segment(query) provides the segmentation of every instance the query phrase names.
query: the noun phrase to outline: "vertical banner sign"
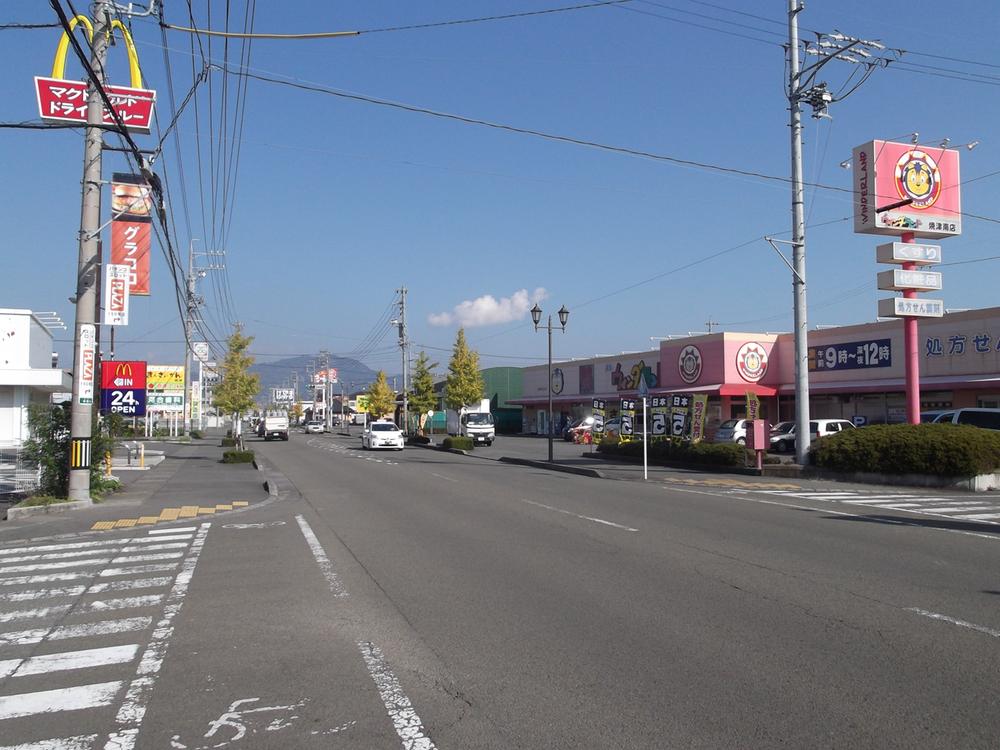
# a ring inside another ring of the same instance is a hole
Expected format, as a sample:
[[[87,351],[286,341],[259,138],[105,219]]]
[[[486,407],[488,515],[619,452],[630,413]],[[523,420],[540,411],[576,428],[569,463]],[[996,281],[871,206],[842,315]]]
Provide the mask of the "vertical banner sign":
[[[191,407],[191,418],[193,422],[200,421],[201,415],[201,381],[193,381],[191,385],[190,399]]]
[[[105,264],[104,294],[104,324],[109,326],[128,325],[129,302],[130,270],[129,266],[125,265]]]
[[[140,175],[114,173],[112,184],[112,199],[111,260],[112,264],[127,265],[129,269],[129,290],[131,294],[148,296],[150,292],[150,254],[152,210],[153,206],[150,188]]]
[[[594,419],[593,432],[596,434],[603,434],[606,411],[606,402],[602,399],[593,399],[593,413]]]
[[[650,398],[651,412],[651,432],[653,437],[663,437],[667,435],[667,417],[669,402],[668,396],[654,396]]]
[[[691,439],[694,443],[701,441],[704,437],[704,432],[708,395],[699,394],[692,397],[692,412]]]
[[[746,401],[746,419],[753,420],[760,418],[760,401],[758,396],[754,393],[747,391],[745,395]]]
[[[631,439],[634,434],[634,423],[636,403],[635,399],[622,398],[620,404],[621,429],[620,433],[623,438]]]
[[[76,365],[79,376],[78,404],[88,405],[93,403],[95,387],[96,359],[96,330],[94,324],[81,324],[80,329],[80,339],[79,360]]]
[[[688,394],[675,394],[671,396],[670,411],[670,433],[672,437],[683,437],[686,432],[687,421],[691,398]]]
[[[145,416],[147,399],[147,374],[145,361],[104,361],[101,368],[101,412],[107,414],[120,414],[127,417]]]

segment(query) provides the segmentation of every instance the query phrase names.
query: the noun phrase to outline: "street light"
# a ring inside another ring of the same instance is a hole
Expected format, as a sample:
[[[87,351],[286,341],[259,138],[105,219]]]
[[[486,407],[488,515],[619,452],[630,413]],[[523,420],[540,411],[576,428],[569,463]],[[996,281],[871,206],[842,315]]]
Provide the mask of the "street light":
[[[551,315],[548,315],[546,327],[548,334],[548,461],[553,462],[553,430],[552,377],[552,332],[553,328]],[[536,332],[541,321],[542,311],[537,302],[530,311]],[[564,333],[568,318],[569,312],[563,304],[557,313],[561,329]]]

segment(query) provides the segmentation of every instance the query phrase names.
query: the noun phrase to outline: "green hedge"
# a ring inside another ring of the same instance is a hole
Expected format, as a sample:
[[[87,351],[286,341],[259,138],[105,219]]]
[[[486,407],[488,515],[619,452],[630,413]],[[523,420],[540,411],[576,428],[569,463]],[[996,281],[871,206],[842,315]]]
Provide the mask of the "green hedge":
[[[732,443],[715,444],[702,442],[696,443],[673,439],[653,441],[649,446],[648,457],[650,462],[659,463],[663,462],[726,466],[742,466],[745,462],[745,451],[743,447]],[[642,457],[642,441],[621,442],[605,440],[598,445],[598,451],[605,455],[636,457]]]
[[[469,450],[473,450],[474,446],[474,442],[471,438],[459,436],[448,436],[442,442],[442,447],[446,449]]]
[[[235,447],[237,444],[237,439],[230,437],[226,437],[221,439],[221,447]]]
[[[811,462],[820,467],[847,472],[867,472],[897,474],[909,473],[964,477],[993,472],[1000,467],[1000,432],[973,427],[944,424],[896,425],[877,425],[841,432],[816,441],[811,450]]]
[[[225,451],[223,454],[222,463],[251,463],[254,459],[254,451],[250,450],[241,451],[235,450],[237,451]]]

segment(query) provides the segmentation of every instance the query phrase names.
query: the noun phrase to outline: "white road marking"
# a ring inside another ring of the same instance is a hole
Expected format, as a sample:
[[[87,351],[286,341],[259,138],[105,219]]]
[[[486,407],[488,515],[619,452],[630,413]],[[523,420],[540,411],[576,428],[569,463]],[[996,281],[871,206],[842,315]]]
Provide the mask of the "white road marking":
[[[311,551],[324,577],[327,581],[330,589],[334,596],[341,597],[349,596],[332,563],[327,556],[315,534],[302,515],[297,515],[296,519]]]
[[[976,514],[960,516],[960,518],[966,519],[977,520],[989,520],[1000,519],[1000,514],[994,513],[988,514]]]
[[[5,558],[2,563],[16,563],[43,560],[53,560],[68,559],[99,555],[107,555],[115,550],[104,549],[100,549],[74,550],[23,555],[14,556]]]
[[[37,619],[62,614],[66,612],[71,608],[72,604],[59,605],[28,610],[16,610],[0,613],[0,623],[4,623],[28,619]]]
[[[169,577],[159,577],[131,580],[96,583],[90,586],[87,593],[103,593],[113,591],[119,591],[152,588],[169,585],[172,579]]]
[[[522,498],[522,502],[556,512],[572,516],[577,518],[609,526],[631,532],[637,532],[640,531],[636,528],[629,527],[602,519],[578,514],[551,506]]]
[[[120,551],[122,553],[130,553],[148,551],[158,551],[172,549],[182,549],[188,546],[188,542],[170,542],[158,544],[150,544],[143,546],[136,545],[123,547]]]
[[[91,750],[93,743],[97,738],[96,734],[89,735],[80,735],[71,737],[51,739],[20,744],[0,747],[0,750]]]
[[[175,552],[165,552],[148,555],[123,555],[114,558],[112,562],[116,564],[139,562],[146,562],[160,560],[176,559],[184,556],[184,551],[177,551]]]
[[[109,568],[97,573],[101,577],[113,577],[117,576],[141,574],[155,572],[163,572],[172,570],[178,566],[179,561],[170,563],[143,565],[119,568]]]
[[[191,526],[186,527],[155,529],[148,530],[148,534],[152,536],[159,535],[174,534],[184,532],[193,532],[197,531],[197,527]]]
[[[211,524],[202,522],[197,532],[169,594],[163,613],[140,660],[135,677],[130,684],[116,717],[117,731],[110,733],[104,750],[133,750],[146,710],[146,704],[154,686],[174,629],[173,620],[180,611]]]
[[[83,560],[43,563],[39,563],[24,565],[17,565],[0,567],[0,574],[27,572],[49,571],[77,567],[95,567],[108,564],[112,559],[108,557],[92,560]]]
[[[12,676],[24,676],[46,674],[51,672],[75,670],[131,662],[135,657],[139,648],[138,644],[123,645],[66,652],[42,655],[21,659],[15,659],[0,661],[0,678]]]
[[[164,594],[153,594],[150,595],[93,601],[82,605],[78,606],[78,612],[82,613],[93,612],[101,612],[122,609],[136,608],[152,606],[156,605],[162,602],[165,596]]]
[[[24,694],[0,696],[0,720],[57,712],[93,708],[110,705],[124,684],[121,680],[45,691],[38,691]]]
[[[966,628],[989,635],[996,638],[1000,638],[1000,630],[993,629],[988,627],[979,625],[942,614],[929,611],[920,608],[910,607],[905,610],[911,612],[933,619],[950,623],[954,625]]]
[[[458,482],[459,480],[449,477],[445,476],[435,473],[431,472],[432,476],[452,482]]]
[[[89,586],[83,584],[74,586],[45,589],[32,589],[0,594],[0,602],[14,602],[73,596],[79,596],[85,593],[100,593],[166,586],[170,583],[171,578],[167,577],[97,583]]]
[[[20,554],[28,552],[45,552],[75,549],[116,546],[128,544],[135,544],[190,539],[192,535],[177,535],[179,536],[153,538],[145,537],[132,538],[126,537],[114,539],[105,539],[94,541],[41,545],[24,546],[0,549],[0,557],[15,554]],[[164,533],[165,529],[159,532]]]
[[[140,631],[149,628],[152,624],[152,617],[136,617],[111,620],[107,620],[90,623],[60,626],[53,629],[40,628],[0,633],[0,645],[27,645],[39,643],[43,641],[54,641]]]
[[[970,506],[952,506],[930,507],[922,507],[920,512],[945,514],[952,513],[965,513],[990,510],[996,510],[996,507],[991,505],[974,505]]]
[[[10,577],[0,579],[0,586],[17,585],[58,582],[91,578],[95,576],[96,571],[83,571],[81,572],[46,574],[41,575]]]
[[[799,510],[805,510],[823,514],[868,520],[871,516],[855,513],[838,511],[828,508],[817,508],[806,505],[754,498],[744,495],[725,494],[692,489],[684,489],[674,486],[662,488],[669,491],[713,497],[721,500],[749,502]],[[878,523],[893,525],[919,527],[934,531],[952,533],[980,538],[995,542],[1000,541],[1000,536],[956,529],[937,527],[927,527],[923,524],[915,520],[906,518],[884,518],[878,518]]]
[[[409,699],[403,691],[398,680],[387,664],[381,651],[376,645],[370,642],[360,642],[358,645],[390,718],[405,750],[433,750],[437,747],[427,735],[421,719],[415,711]]]

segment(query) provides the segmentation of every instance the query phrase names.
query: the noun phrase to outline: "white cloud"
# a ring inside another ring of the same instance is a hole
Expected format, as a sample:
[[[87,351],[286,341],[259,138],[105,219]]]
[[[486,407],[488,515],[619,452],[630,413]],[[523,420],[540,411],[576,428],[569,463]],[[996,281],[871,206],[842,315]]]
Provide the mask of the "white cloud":
[[[499,300],[488,294],[472,300],[466,300],[455,306],[452,311],[432,314],[428,316],[428,322],[435,326],[445,326],[455,324],[467,328],[501,324],[523,319],[534,304],[547,298],[548,294],[544,288],[537,288],[530,294],[526,288],[513,293],[510,297],[501,297]]]

